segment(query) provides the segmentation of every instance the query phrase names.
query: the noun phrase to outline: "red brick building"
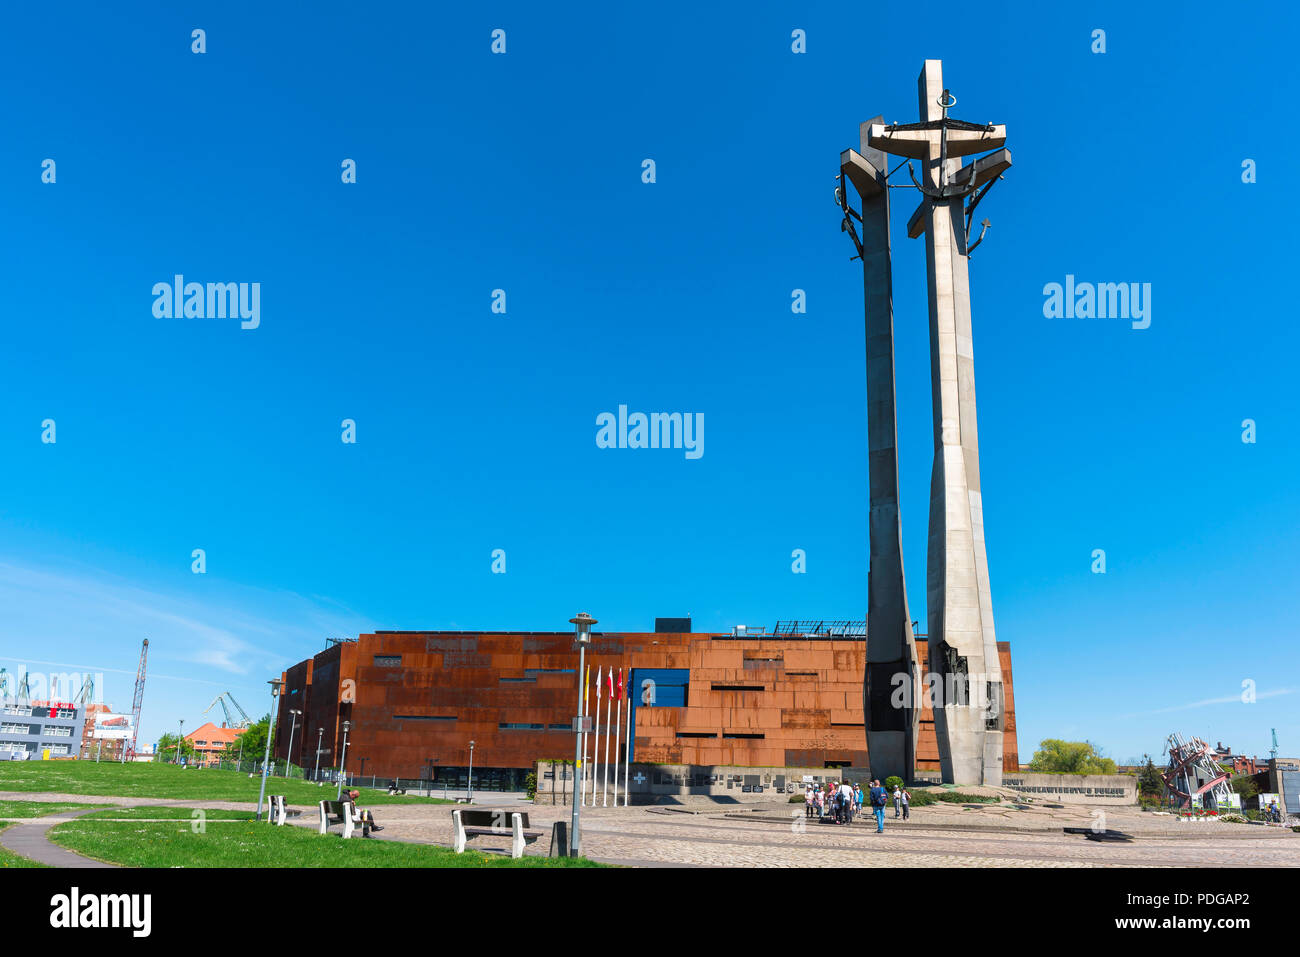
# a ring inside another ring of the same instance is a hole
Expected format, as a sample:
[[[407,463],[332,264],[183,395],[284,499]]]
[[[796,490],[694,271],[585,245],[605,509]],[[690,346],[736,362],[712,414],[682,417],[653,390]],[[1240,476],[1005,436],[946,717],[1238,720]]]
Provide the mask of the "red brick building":
[[[319,740],[321,768],[335,767],[343,744],[343,720],[350,721],[346,764],[348,772],[464,783],[473,739],[476,785],[518,787],[537,760],[573,758],[571,721],[578,704],[579,680],[572,632],[484,633],[387,631],[338,643],[287,670],[277,718],[276,756],[286,757],[293,708],[302,709],[293,744],[294,762],[312,770]],[[649,633],[595,633],[587,655],[593,681],[598,669],[622,669],[635,711],[631,761],[697,765],[832,767],[868,765],[862,700],[866,640],[859,634],[718,635],[678,630]],[[1009,643],[997,643],[1006,694],[1004,768],[1019,769]],[[939,771],[933,716],[927,706],[920,715],[917,770]],[[923,640],[918,645],[924,674],[927,648]]]

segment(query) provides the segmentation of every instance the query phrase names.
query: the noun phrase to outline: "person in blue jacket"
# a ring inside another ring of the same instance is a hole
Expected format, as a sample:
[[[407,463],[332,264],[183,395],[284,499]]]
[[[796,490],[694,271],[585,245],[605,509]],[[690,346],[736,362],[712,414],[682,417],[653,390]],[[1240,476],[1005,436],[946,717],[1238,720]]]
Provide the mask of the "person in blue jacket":
[[[888,801],[887,793],[878,780],[872,780],[869,795],[872,808],[877,824],[876,833],[883,833],[885,808]]]

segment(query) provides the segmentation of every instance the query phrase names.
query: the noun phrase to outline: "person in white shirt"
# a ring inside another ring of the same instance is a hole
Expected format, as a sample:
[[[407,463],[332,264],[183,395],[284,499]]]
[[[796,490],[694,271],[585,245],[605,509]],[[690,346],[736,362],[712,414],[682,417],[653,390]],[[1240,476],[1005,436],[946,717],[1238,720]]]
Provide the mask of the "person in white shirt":
[[[854,806],[854,798],[852,786],[846,782],[842,782],[839,787],[839,790],[844,810],[844,823],[850,823],[852,818],[852,813]]]
[[[893,801],[895,809],[895,818],[899,818],[901,814],[901,810],[902,796],[901,787],[896,785],[893,795]]]

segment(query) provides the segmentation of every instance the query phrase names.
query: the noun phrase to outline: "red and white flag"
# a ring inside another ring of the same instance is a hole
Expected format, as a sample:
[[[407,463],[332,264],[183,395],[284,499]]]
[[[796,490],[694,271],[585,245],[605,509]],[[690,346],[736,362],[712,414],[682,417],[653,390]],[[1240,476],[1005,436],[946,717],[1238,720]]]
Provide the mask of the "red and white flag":
[[[611,699],[615,698],[615,694],[614,675],[612,666],[608,674],[609,692]]]
[[[620,667],[617,687],[616,700],[621,700],[623,696],[624,686],[623,669]]]
[[[600,666],[598,669],[598,673],[596,681],[596,696],[599,700],[601,697],[601,682],[602,684],[601,673],[604,666]]]

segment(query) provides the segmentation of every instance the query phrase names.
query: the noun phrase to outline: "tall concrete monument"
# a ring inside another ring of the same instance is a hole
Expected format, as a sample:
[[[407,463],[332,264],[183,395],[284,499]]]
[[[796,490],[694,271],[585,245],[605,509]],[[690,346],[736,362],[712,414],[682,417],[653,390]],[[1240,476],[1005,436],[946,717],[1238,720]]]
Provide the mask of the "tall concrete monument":
[[[863,264],[865,312],[869,462],[869,565],[866,667],[864,681],[864,711],[872,776],[883,780],[892,774],[913,781],[918,730],[916,685],[919,669],[904,580],[899,505],[889,201],[885,154],[867,143],[870,128],[884,119],[878,116],[860,127],[861,154],[851,149],[841,153],[841,181],[837,196],[845,213],[842,227],[853,239]],[[861,214],[852,211],[847,200],[845,178],[853,184],[861,200]],[[860,222],[863,234],[859,239],[853,220]]]
[[[864,224],[860,247],[867,284],[869,408],[874,384],[878,403],[888,383],[889,476],[876,474],[876,433],[868,425],[871,448],[871,566],[868,620],[869,663],[879,660],[869,649],[882,641],[879,659],[884,665],[911,636],[874,632],[871,609],[879,603],[882,622],[889,620],[883,609],[895,605],[906,608],[902,595],[876,599],[877,556],[888,570],[880,583],[885,590],[902,589],[901,549],[898,543],[891,314],[888,326],[889,378],[872,373],[872,299],[873,263],[889,263],[887,224],[882,244],[877,232],[867,226],[868,198],[858,181],[866,178],[859,165],[876,171],[882,193],[901,184],[886,182],[884,153],[902,157],[921,202],[907,224],[910,238],[925,235],[929,302],[932,401],[935,457],[932,474],[927,579],[929,670],[925,683],[932,696],[943,781],[965,784],[999,784],[1002,778],[1004,695],[996,642],[985,548],[978,455],[968,257],[987,232],[987,219],[977,239],[970,241],[970,225],[979,202],[1012,163],[1005,144],[1005,126],[951,120],[947,112],[957,101],[943,85],[941,61],[926,60],[919,81],[920,123],[885,125],[879,118],[866,125],[862,154],[841,154],[841,171],[853,181],[865,203],[861,218],[846,207],[842,183],[839,197],[850,234],[856,217]],[[879,693],[868,666],[867,694],[868,752],[875,746],[873,726],[884,721],[883,734],[895,733],[900,721],[878,714]],[[877,526],[877,488],[882,506],[893,495],[892,527]],[[919,160],[923,169],[919,180],[909,160]],[[960,158],[986,153],[963,166]]]

